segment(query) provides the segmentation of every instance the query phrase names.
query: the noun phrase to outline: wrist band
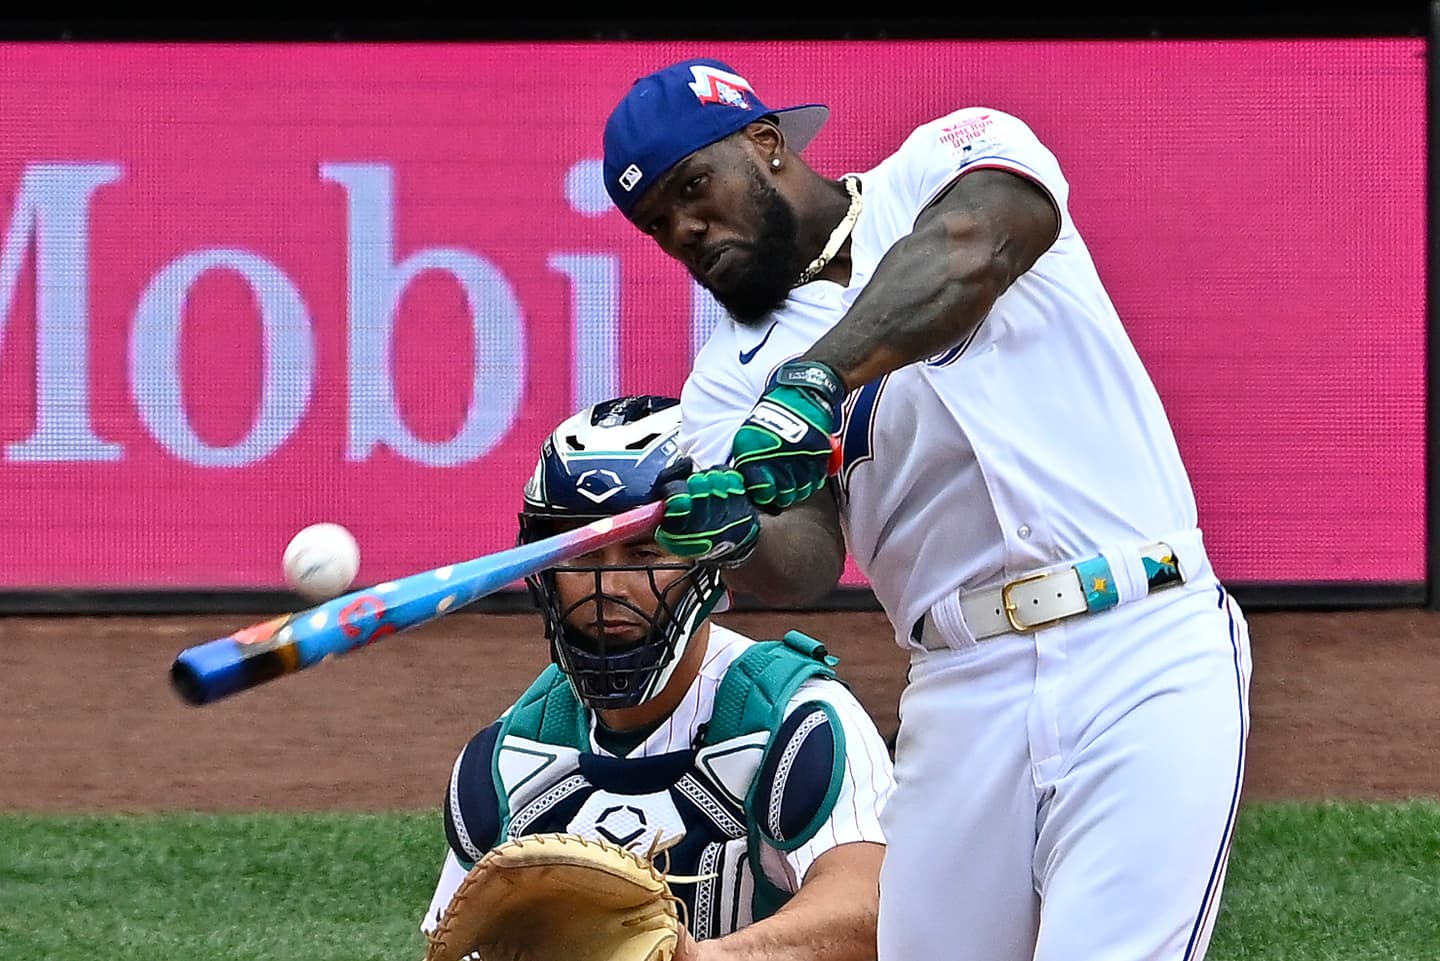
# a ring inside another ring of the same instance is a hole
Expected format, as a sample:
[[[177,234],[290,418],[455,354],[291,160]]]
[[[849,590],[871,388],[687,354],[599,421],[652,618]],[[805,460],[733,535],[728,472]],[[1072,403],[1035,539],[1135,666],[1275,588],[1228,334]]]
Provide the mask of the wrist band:
[[[795,360],[781,365],[776,372],[774,380],[775,385],[806,387],[822,392],[833,405],[838,405],[846,393],[843,382],[837,373],[828,365],[817,361]]]

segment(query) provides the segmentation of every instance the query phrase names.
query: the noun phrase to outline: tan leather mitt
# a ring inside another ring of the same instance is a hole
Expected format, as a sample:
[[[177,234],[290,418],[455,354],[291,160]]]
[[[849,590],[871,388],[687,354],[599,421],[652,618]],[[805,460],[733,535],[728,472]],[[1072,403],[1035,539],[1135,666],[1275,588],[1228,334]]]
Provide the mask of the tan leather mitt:
[[[429,934],[426,961],[460,961],[469,957],[483,961],[670,961],[676,951],[681,925],[679,905],[665,876],[645,857],[609,843],[564,833],[528,835],[497,845],[472,867],[453,895],[435,930]]]

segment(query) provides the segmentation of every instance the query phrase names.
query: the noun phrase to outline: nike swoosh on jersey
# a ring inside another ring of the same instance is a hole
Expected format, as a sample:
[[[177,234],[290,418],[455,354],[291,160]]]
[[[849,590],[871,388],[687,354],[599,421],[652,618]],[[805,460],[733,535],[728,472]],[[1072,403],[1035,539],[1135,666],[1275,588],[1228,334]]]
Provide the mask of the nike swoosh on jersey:
[[[765,345],[774,329],[778,325],[778,321],[774,321],[770,326],[758,344],[748,351],[742,349],[739,353],[739,361],[741,365],[747,365]]]

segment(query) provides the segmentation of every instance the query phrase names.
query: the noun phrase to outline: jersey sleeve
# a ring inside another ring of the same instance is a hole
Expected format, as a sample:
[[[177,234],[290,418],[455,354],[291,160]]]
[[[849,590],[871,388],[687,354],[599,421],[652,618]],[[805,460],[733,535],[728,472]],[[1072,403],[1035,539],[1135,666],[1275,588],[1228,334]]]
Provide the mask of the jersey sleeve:
[[[735,434],[758,399],[749,384],[728,375],[731,365],[723,361],[723,353],[733,345],[733,338],[724,337],[718,327],[708,342],[702,347],[682,388],[681,397],[682,420],[679,439],[682,454],[691,458],[697,470],[724,465],[729,459]]]
[[[917,216],[960,176],[983,169],[1002,169],[1031,181],[1048,195],[1063,219],[1066,215],[1069,188],[1057,159],[1023,120],[1002,111],[985,107],[964,108],[920,126],[909,136],[893,158],[897,165],[896,173],[915,203],[913,214]]]
[[[846,686],[834,680],[811,680],[802,685],[787,707],[787,721],[820,702],[829,709],[824,713],[838,723],[838,732],[830,731],[833,742],[843,753],[843,767],[838,791],[828,817],[805,843],[784,852],[768,844],[761,846],[762,866],[770,880],[785,890],[796,891],[815,860],[832,848],[845,843],[861,841],[884,843],[880,814],[893,789],[893,768],[889,752],[872,719]],[[829,779],[797,775],[781,780],[764,776],[761,781],[779,791],[773,801],[764,805],[773,833],[784,834],[788,822],[801,823],[806,809],[813,809],[816,785]],[[797,759],[808,749],[802,747],[795,754]]]

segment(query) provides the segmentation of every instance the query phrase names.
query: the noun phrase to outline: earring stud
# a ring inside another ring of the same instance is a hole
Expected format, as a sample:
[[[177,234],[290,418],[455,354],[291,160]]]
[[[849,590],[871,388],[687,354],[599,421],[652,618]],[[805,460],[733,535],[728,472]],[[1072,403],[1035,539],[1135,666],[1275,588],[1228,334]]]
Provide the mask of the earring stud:
[[[780,168],[781,164],[781,159],[777,157],[771,159],[771,166],[776,169]]]

